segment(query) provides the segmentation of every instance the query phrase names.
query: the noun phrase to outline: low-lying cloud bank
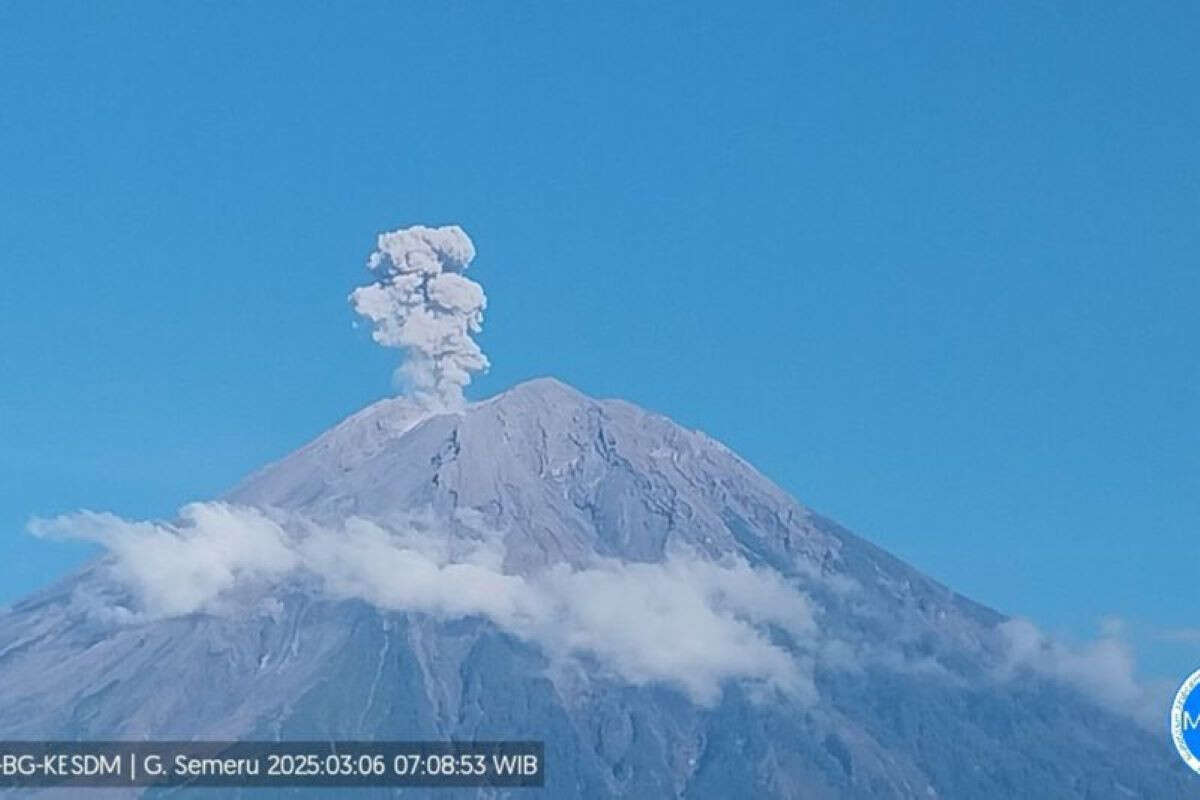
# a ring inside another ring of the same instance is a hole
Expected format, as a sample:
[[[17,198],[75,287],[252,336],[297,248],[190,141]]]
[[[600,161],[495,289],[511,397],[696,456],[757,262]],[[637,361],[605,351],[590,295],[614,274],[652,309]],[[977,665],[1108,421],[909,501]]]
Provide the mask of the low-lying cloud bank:
[[[364,519],[351,519],[336,531],[299,519],[277,520],[259,510],[220,503],[195,503],[182,508],[178,523],[127,521],[113,515],[85,512],[32,522],[29,529],[38,536],[81,539],[101,544],[109,551],[108,570],[134,595],[133,609],[109,609],[110,616],[142,621],[201,612],[219,614],[239,609],[239,598],[293,576],[312,580],[330,597],[360,599],[387,610],[424,613],[443,619],[477,616],[488,619],[507,632],[540,647],[552,660],[583,659],[607,674],[634,685],[658,683],[674,686],[702,705],[717,701],[726,680],[746,680],[805,701],[815,698],[810,666],[771,637],[784,637],[798,643],[816,635],[808,600],[773,571],[752,568],[743,562],[717,563],[680,553],[661,563],[626,563],[604,558],[585,570],[556,565],[530,576],[505,573],[502,536],[477,528],[455,535],[420,521],[388,530]]]
[[[450,522],[417,516],[386,526],[355,517],[332,529],[298,517],[216,502],[185,505],[176,523],[127,521],[111,514],[83,512],[31,523],[30,530],[38,536],[91,540],[108,550],[105,567],[130,596],[122,604],[81,597],[101,619],[130,624],[195,613],[244,614],[284,581],[299,581],[334,599],[358,599],[388,611],[421,613],[445,620],[479,617],[540,648],[555,665],[580,664],[632,685],[661,684],[675,687],[703,706],[719,701],[724,683],[737,679],[808,703],[816,700],[812,663],[839,670],[860,670],[866,663],[949,681],[955,678],[937,661],[918,662],[869,641],[842,641],[818,630],[809,600],[775,571],[734,560],[718,563],[687,553],[675,553],[662,563],[629,563],[600,557],[585,570],[559,563],[531,574],[506,573],[503,535],[464,515]],[[1003,683],[1031,673],[1076,688],[1100,705],[1149,727],[1161,725],[1172,687],[1139,681],[1132,650],[1111,625],[1098,640],[1074,645],[1047,635],[1027,620],[1012,619],[998,626],[1003,646],[994,675]]]
[[[1000,630],[1007,646],[1006,661],[1001,668],[1002,677],[1009,678],[1024,669],[1073,687],[1086,695],[1099,705],[1117,713],[1129,716],[1146,728],[1157,729],[1163,725],[1170,702],[1170,686],[1165,684],[1144,683],[1137,678],[1134,653],[1121,634],[1119,624],[1106,624],[1099,638],[1075,646],[1048,636],[1029,620],[1012,619],[1000,624]]]

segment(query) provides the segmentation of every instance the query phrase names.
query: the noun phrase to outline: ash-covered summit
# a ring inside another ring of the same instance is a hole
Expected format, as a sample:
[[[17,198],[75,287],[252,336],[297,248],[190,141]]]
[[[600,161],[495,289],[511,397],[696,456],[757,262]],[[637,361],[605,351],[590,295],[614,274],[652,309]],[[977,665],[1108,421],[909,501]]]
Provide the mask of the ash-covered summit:
[[[1165,737],[1146,732],[1137,695],[1081,684],[1055,665],[1056,647],[1030,627],[969,601],[803,506],[714,439],[622,401],[596,400],[544,378],[452,411],[392,398],[366,408],[292,454],[248,477],[222,500],[185,507],[176,521],[134,522],[87,513],[39,523],[39,532],[97,540],[107,552],[78,573],[0,615],[0,730],[6,738],[540,739],[546,741],[548,796],[888,798],[1183,797],[1188,775],[1172,758]]]

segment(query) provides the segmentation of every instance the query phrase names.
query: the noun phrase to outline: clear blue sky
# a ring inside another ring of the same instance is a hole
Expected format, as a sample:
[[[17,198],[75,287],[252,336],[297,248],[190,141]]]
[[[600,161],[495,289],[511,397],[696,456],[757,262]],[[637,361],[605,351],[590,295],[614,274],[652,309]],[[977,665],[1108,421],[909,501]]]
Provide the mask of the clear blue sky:
[[[1175,677],[1200,665],[1200,647],[1156,643],[1160,631],[1196,624],[1194,575],[1200,552],[1200,101],[1200,7],[1195,4],[956,4],[739,4],[283,3],[118,3],[0,4],[0,602],[14,599],[75,565],[83,552],[22,533],[28,517],[87,507],[138,517],[169,514],[183,501],[211,496],[387,391],[394,358],[353,329],[346,301],[378,231],[418,222],[463,224],[480,251],[473,273],[490,295],[483,345],[495,367],[471,389],[480,398],[533,375],[554,374],[593,394],[623,396],[720,437],[795,495],[971,597],[1070,635],[1086,635],[1105,614],[1126,618],[1150,669]]]

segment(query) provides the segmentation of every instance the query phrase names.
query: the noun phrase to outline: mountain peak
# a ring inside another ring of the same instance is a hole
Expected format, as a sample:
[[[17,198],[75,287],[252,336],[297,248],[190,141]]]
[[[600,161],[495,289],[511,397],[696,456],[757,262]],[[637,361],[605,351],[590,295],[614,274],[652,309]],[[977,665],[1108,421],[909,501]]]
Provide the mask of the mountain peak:
[[[817,562],[839,548],[837,542],[806,523],[808,512],[753,468],[715,440],[624,401],[593,399],[557,379],[545,377],[520,383],[506,391],[452,413],[431,413],[404,399],[382,400],[355,414],[290,455],[252,475],[231,492],[227,499],[246,505],[278,507],[320,519],[334,520],[353,515],[384,519],[425,510],[448,518],[463,510],[482,515],[491,528],[508,531],[510,555],[524,567],[563,561],[578,566],[602,555],[637,561],[662,561],[669,546],[683,545],[717,557],[742,552],[783,564],[798,557]],[[767,525],[771,541],[739,542],[740,531]]]
[[[542,376],[522,381],[491,399],[508,396],[521,397],[525,396],[550,397],[568,397],[579,400],[587,399],[586,395],[568,384],[551,376]]]
[[[471,404],[465,409],[469,414],[473,408],[485,408],[492,405],[502,405],[506,407],[527,409],[527,413],[544,414],[562,413],[586,403],[599,402],[573,387],[553,377],[545,376],[523,381],[498,394]]]
[[[235,560],[228,606],[132,624],[115,610],[130,592],[117,572],[99,568],[1,618],[0,680],[16,697],[0,706],[4,729],[51,739],[95,736],[323,739],[350,732],[363,738],[543,738],[555,766],[547,785],[551,795],[724,797],[733,795],[850,797],[1178,797],[1181,783],[1158,742],[1061,682],[1059,662],[1015,661],[1040,641],[1023,632],[1019,651],[1003,616],[967,600],[806,508],[713,439],[620,400],[595,400],[556,380],[541,377],[451,413],[433,413],[404,398],[381,399],[242,483],[227,499],[263,511],[216,504],[211,533],[190,529],[188,559],[205,535],[218,566],[258,547],[227,523],[240,512],[290,527],[286,548],[308,570],[280,577],[276,550],[240,584]],[[152,552],[154,585],[164,584]]]
[[[520,383],[499,394],[470,404],[460,410],[432,410],[407,397],[400,396],[381,399],[357,411],[284,458],[268,464],[245,478],[228,495],[229,499],[250,504],[293,506],[303,498],[320,492],[323,486],[352,474],[385,451],[400,446],[399,441],[420,426],[428,424],[440,429],[455,419],[459,420],[496,409],[506,417],[547,418],[570,413],[581,405],[595,401],[567,384],[550,377],[540,377]]]

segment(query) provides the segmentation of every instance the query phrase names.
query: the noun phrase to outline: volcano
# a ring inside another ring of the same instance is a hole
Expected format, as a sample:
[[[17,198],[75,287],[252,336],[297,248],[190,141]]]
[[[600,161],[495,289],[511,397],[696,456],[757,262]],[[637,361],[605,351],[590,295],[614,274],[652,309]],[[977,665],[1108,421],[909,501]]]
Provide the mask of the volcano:
[[[164,612],[151,609],[111,552],[0,615],[0,739],[532,739],[546,742],[546,797],[1017,798],[1173,798],[1185,796],[1191,775],[1173,757],[1166,732],[1150,732],[1096,693],[1014,656],[1013,621],[948,589],[796,501],[715,439],[620,400],[594,400],[555,380],[540,378],[455,412],[431,413],[402,398],[382,400],[349,418],[294,453],[252,474],[219,501],[222,507],[259,510],[284,528],[321,529],[322,554],[296,570],[261,573],[215,589],[220,601]],[[454,545],[435,558],[432,585],[380,562],[367,592],[355,589],[356,572],[322,573],[322,557],[338,562],[338,537],[351,519],[381,536],[420,523],[423,543],[489,541],[457,557]],[[477,789],[465,795],[536,795],[537,789]],[[454,577],[461,559],[492,583]]]

